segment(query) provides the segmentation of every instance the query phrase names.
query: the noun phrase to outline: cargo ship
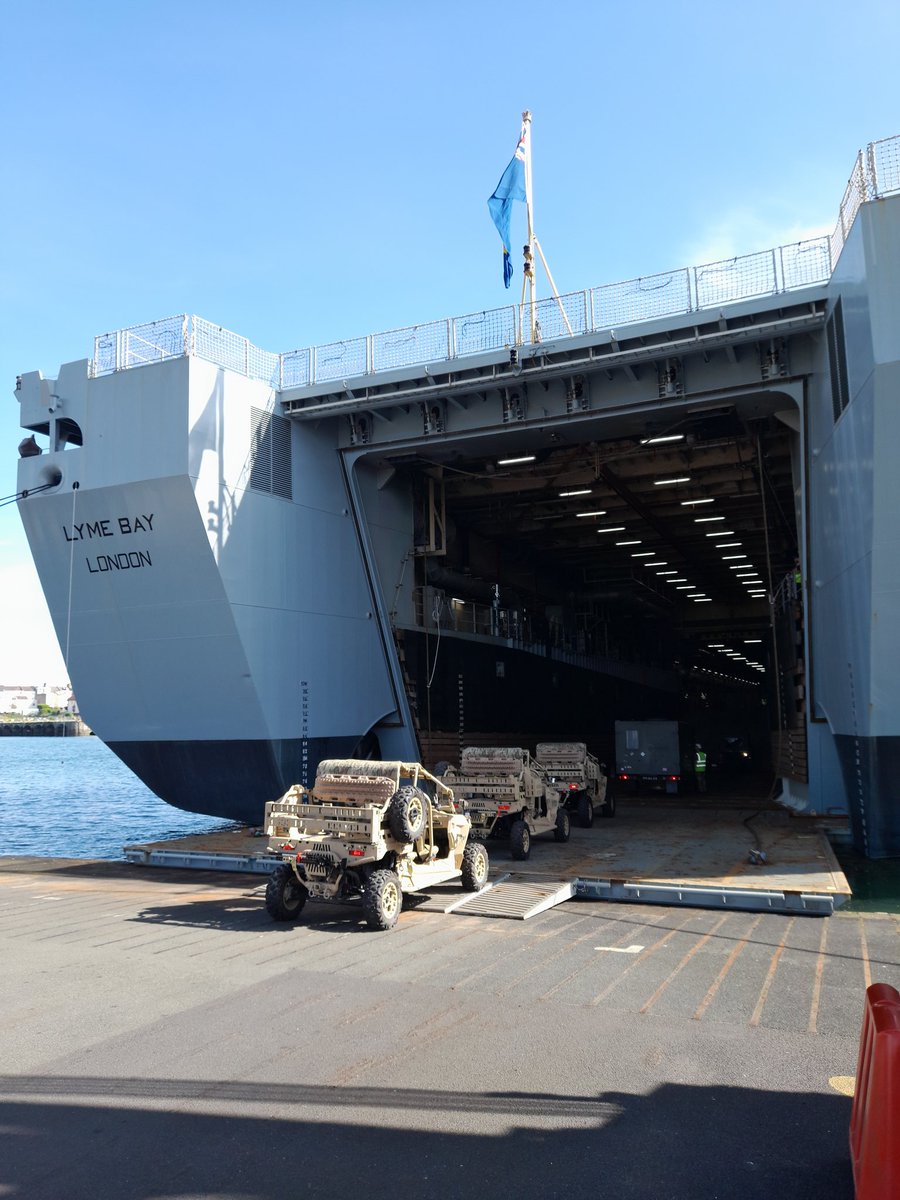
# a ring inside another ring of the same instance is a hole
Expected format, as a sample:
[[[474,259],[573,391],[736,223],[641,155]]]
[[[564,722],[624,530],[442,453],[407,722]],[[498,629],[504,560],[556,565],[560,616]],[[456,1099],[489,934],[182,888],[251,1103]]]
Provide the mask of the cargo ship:
[[[15,382],[20,415],[19,509],[78,703],[91,729],[163,800],[182,808],[256,824],[266,801],[312,775],[321,757],[378,756],[436,763],[470,742],[529,745],[556,738],[580,740],[607,759],[616,719],[688,720],[710,749],[739,736],[776,780],[781,802],[799,811],[848,816],[856,848],[873,857],[900,853],[900,807],[893,794],[900,743],[894,463],[900,340],[894,319],[900,287],[900,139],[890,138],[859,152],[832,234],[731,259],[491,310],[277,354],[192,314],[99,335],[85,359],[61,365],[55,380],[27,371]]]

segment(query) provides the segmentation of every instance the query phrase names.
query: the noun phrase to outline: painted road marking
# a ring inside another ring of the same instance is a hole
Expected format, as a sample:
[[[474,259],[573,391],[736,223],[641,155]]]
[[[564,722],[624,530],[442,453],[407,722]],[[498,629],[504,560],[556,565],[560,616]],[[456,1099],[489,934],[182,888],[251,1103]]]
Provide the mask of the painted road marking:
[[[843,1095],[853,1097],[855,1090],[855,1076],[834,1076],[829,1079],[829,1085],[836,1091]]]
[[[763,1010],[780,959],[784,951],[787,940],[796,921],[797,917],[792,917],[784,931],[780,942],[773,954],[767,975],[754,1011],[749,1023],[751,1027],[758,1027]]]
[[[868,948],[863,919],[861,914],[857,919],[859,924],[859,929],[864,975],[864,981],[866,989],[871,985],[872,981]]]
[[[597,946],[593,948],[597,951],[601,951],[628,954],[636,954],[641,952],[646,947],[634,944],[628,947],[608,946]]]
[[[755,919],[746,933],[737,943],[693,1016],[694,1020],[701,1020],[706,1009],[712,1001],[723,981],[740,954],[746,946],[750,938],[761,921],[763,914],[759,914]]]
[[[665,935],[637,955],[634,963],[622,970],[618,977],[611,982],[597,995],[590,1000],[590,1006],[596,1006],[602,1003],[614,989],[620,985],[633,968],[651,956],[654,952],[663,947],[673,938],[694,920],[703,915],[701,911],[693,911]]]
[[[722,916],[712,929],[697,941],[685,955],[677,966],[658,987],[652,996],[642,1007],[638,1012],[645,1014],[693,956],[721,927],[731,914],[727,914]]]
[[[823,922],[820,940],[820,945],[816,964],[814,986],[808,1028],[808,1033],[817,1033],[816,1027],[824,970],[826,962],[826,947],[828,927],[827,922]]]

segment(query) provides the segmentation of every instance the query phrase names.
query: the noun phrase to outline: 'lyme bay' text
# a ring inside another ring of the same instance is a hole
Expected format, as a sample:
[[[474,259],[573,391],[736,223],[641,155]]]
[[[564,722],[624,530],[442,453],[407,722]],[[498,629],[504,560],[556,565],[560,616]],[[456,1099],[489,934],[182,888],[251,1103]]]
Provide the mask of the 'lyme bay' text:
[[[70,528],[63,524],[63,531],[67,542],[100,538],[144,532],[152,532],[154,514],[141,514],[140,516],[105,519],[93,522],[74,523]]]
[[[66,542],[71,543],[141,533],[153,533],[153,513],[130,516],[122,516],[78,523],[62,527]],[[153,566],[150,552],[129,550],[117,553],[96,555],[84,559],[90,574],[139,569]]]

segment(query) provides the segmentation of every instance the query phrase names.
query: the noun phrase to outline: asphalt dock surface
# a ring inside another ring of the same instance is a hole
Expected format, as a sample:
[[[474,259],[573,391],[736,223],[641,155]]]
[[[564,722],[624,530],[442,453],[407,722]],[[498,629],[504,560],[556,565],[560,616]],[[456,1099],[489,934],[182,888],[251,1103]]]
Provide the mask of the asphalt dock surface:
[[[264,908],[260,877],[153,869],[123,863],[0,858],[0,1197],[33,1200],[277,1200],[289,1197],[539,1198],[615,1197],[619,1200],[852,1200],[847,1134],[865,986],[875,980],[900,985],[896,916],[840,914],[829,918],[570,901],[524,922],[407,909],[391,933],[369,932],[355,908],[309,904],[296,925],[273,924]]]

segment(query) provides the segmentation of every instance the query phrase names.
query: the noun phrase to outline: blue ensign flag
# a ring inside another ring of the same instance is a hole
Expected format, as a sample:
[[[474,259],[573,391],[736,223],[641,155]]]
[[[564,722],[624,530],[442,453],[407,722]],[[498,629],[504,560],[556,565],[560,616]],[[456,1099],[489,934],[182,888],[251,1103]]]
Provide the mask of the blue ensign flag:
[[[510,232],[510,220],[513,200],[526,201],[525,182],[525,126],[522,131],[515,153],[488,202],[491,217],[500,235],[503,245],[503,271],[505,287],[509,288],[513,271],[511,259]]]

